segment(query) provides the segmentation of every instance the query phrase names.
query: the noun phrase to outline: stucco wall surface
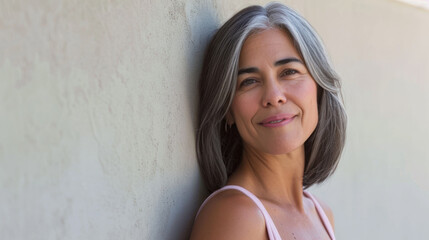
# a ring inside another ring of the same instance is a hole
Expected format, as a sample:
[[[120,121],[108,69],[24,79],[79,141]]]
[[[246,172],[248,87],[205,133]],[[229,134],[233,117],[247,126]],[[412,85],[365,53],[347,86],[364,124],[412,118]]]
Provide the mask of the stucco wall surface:
[[[203,43],[215,26],[215,14],[209,2],[161,1],[2,1],[0,7],[0,187],[0,239],[179,239],[187,236],[195,209],[200,204],[202,188],[194,153],[196,78],[200,63]]]
[[[429,11],[407,5],[396,1],[383,0],[369,1],[328,1],[315,7],[305,7],[305,14],[322,36],[326,44],[332,60],[343,80],[345,103],[349,119],[347,144],[337,172],[328,182],[313,192],[321,198],[326,200],[333,209],[336,221],[338,239],[422,239],[429,235],[429,230],[426,226],[426,219],[429,214],[429,154],[428,150],[429,122],[429,29]]]
[[[187,239],[196,209],[206,195],[195,158],[196,98],[196,84],[206,43],[216,28],[238,10],[251,4],[264,4],[269,1],[196,0],[192,1],[110,0],[75,1],[23,0],[10,1],[2,0],[0,7],[0,239]],[[347,146],[337,172],[328,182],[321,186],[314,187],[310,190],[330,205],[335,213],[337,239],[418,239],[429,234],[429,229],[425,225],[429,210],[429,183],[429,155],[427,149],[429,130],[429,34],[427,30],[429,12],[390,0],[293,0],[284,2],[304,15],[320,34],[343,81],[345,103],[349,117]]]

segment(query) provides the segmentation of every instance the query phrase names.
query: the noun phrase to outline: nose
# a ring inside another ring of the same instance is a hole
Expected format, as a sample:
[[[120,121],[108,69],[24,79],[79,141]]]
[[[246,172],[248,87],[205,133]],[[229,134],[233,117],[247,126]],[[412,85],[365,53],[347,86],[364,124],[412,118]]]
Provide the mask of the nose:
[[[265,107],[273,106],[277,106],[286,103],[287,99],[286,98],[285,92],[281,85],[276,79],[266,81],[264,88],[263,105]]]

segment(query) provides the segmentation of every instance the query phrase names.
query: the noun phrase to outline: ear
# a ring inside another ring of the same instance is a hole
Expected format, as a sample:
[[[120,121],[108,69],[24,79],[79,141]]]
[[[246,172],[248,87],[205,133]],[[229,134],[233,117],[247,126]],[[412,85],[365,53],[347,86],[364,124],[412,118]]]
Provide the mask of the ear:
[[[225,118],[228,125],[230,126],[234,124],[235,122],[234,118],[231,112],[232,111],[228,111],[228,112]]]

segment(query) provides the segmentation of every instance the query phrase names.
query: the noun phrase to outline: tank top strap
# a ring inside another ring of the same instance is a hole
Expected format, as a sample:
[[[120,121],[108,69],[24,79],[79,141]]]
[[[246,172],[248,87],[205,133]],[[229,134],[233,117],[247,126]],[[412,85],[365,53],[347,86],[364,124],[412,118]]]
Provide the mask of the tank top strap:
[[[217,194],[223,191],[233,189],[233,190],[237,190],[241,192],[250,198],[258,207],[262,213],[264,217],[266,225],[268,235],[270,240],[281,240],[280,234],[279,233],[272,219],[260,200],[253,194],[251,192],[240,186],[234,185],[227,185],[212,193],[202,204],[199,210],[198,211],[196,216],[198,216],[200,212],[206,203]]]
[[[315,199],[313,195],[308,192],[304,190],[304,195],[305,195],[310,198],[313,202],[325,228],[329,235],[332,240],[335,240],[335,237],[333,229],[331,224],[328,218],[323,209],[317,200]]]

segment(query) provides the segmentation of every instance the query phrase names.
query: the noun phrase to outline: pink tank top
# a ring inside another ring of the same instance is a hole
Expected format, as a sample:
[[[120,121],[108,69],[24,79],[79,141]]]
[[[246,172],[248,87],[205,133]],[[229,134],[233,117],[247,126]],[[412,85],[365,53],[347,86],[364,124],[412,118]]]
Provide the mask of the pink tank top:
[[[203,207],[207,202],[209,200],[218,193],[226,190],[233,189],[237,190],[241,192],[253,200],[263,214],[265,221],[268,234],[270,240],[281,240],[278,230],[276,228],[272,219],[260,200],[253,194],[244,188],[236,185],[226,185],[211,194],[202,204],[200,208],[197,213],[197,217]],[[320,205],[314,197],[308,192],[304,190],[303,192],[305,196],[310,198],[313,202],[324,226],[328,233],[328,234],[332,240],[335,240],[334,232],[332,227],[325,213]]]

